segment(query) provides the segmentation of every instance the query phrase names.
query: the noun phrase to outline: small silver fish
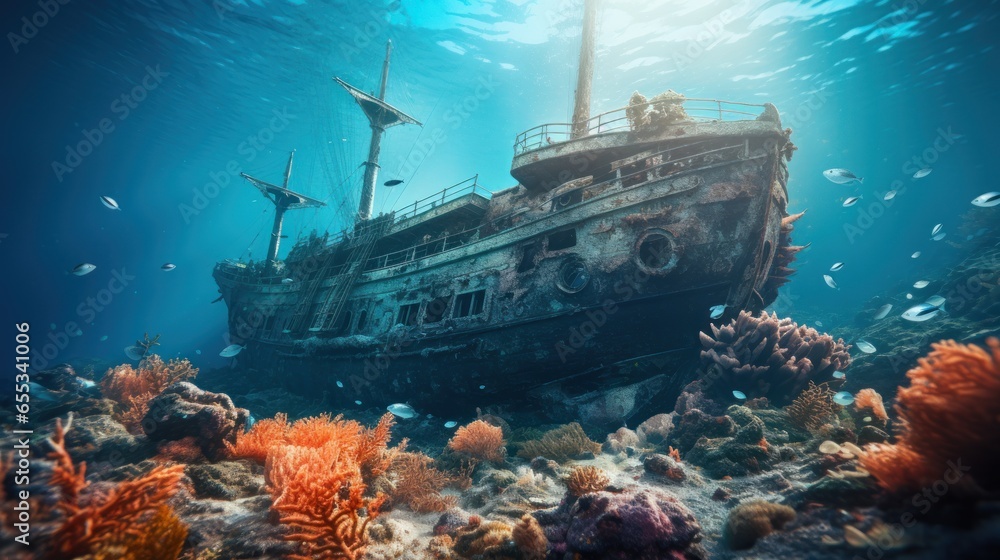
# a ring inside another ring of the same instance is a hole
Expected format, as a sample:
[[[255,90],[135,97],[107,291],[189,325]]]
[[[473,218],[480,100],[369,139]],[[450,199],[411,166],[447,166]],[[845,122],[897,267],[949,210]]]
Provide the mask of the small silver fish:
[[[831,272],[836,272],[842,269],[844,265],[845,264],[841,262],[837,262],[832,265],[830,269]]]
[[[887,303],[881,306],[877,312],[874,317],[875,320],[880,320],[884,318],[888,315],[891,310],[893,306]]]
[[[946,299],[942,296],[938,295],[934,295],[927,299],[925,303],[936,306],[941,307],[943,310],[945,305]]]
[[[447,428],[453,428],[457,426],[459,424],[455,421],[448,421],[444,423],[444,427]]]
[[[846,208],[846,207],[850,207],[857,203],[862,197],[863,196],[853,196],[848,198],[843,202],[842,206]]]
[[[814,321],[814,322],[816,326],[823,327],[823,323],[819,320]]]
[[[925,169],[921,169],[914,173],[913,178],[915,179],[919,179],[927,176],[932,172],[932,168],[923,168]]]
[[[354,400],[355,404],[360,406],[361,404],[362,406],[362,401],[360,400]]]
[[[903,319],[914,322],[921,322],[926,321],[932,318],[942,311],[943,307],[926,303],[922,303],[907,309],[901,316]]]
[[[857,339],[854,344],[864,353],[871,354],[877,352],[876,347],[870,343],[862,339]]]
[[[97,267],[95,265],[88,263],[82,263],[75,266],[71,271],[71,273],[77,276],[82,276],[94,271]]]
[[[395,416],[404,419],[409,419],[417,416],[415,409],[408,405],[403,403],[396,403],[388,406],[387,410]]]
[[[921,252],[919,251],[915,251],[911,256],[911,258],[915,259],[920,257],[921,256]]]
[[[107,340],[108,339],[108,335],[102,335],[99,340],[100,341],[102,342]]]
[[[833,402],[839,405],[844,406],[848,406],[854,403],[855,398],[850,392],[846,391],[840,391],[832,397]]]
[[[823,278],[826,284],[830,287],[834,289],[838,289],[838,287],[836,283],[833,278],[829,275],[823,275]]]
[[[479,388],[481,390],[485,390],[486,386],[487,385],[480,385]]]
[[[121,209],[119,205],[113,198],[106,196],[101,196],[100,199],[101,201],[107,208],[120,211]]]
[[[932,230],[931,235],[934,236],[938,234],[943,228],[943,224],[939,223],[934,226]]]
[[[747,398],[746,394],[742,392],[737,390],[733,390],[732,393],[735,398],[739,400],[746,400]]]
[[[992,207],[1000,204],[1000,192],[994,192],[988,192],[981,195],[972,200],[971,204],[981,207]]]
[[[858,177],[852,172],[846,169],[840,168],[834,168],[823,171],[823,175],[830,181],[836,184],[847,184],[856,181],[863,184],[863,178]]]
[[[340,388],[344,388],[344,385],[342,381],[338,380],[336,382],[337,387]]]
[[[283,284],[290,284],[294,283],[294,279],[290,278],[285,278],[280,282]]]
[[[141,347],[137,346],[130,346],[123,349],[127,357],[132,360],[141,360],[144,356],[144,351]]]
[[[177,266],[171,263],[165,263],[159,268],[164,271],[171,271],[175,269],[176,267]]]
[[[723,315],[726,307],[726,305],[715,305],[710,308],[710,319],[717,319]]]
[[[846,376],[845,372],[839,371],[835,371],[832,375],[833,378],[838,379],[844,379]]]
[[[913,295],[909,293],[908,292],[905,296],[907,300],[908,299],[909,300],[913,298]]]
[[[883,201],[887,201],[891,200],[896,196],[897,192],[896,190],[889,190],[883,197]]]
[[[913,284],[913,287],[917,289],[922,289],[930,284],[930,282],[925,280],[919,280]]]
[[[223,349],[220,353],[219,356],[228,358],[233,357],[239,354],[245,347],[237,344],[231,344]]]
[[[939,241],[946,237],[946,232],[942,232],[932,237],[932,240],[937,241]]]

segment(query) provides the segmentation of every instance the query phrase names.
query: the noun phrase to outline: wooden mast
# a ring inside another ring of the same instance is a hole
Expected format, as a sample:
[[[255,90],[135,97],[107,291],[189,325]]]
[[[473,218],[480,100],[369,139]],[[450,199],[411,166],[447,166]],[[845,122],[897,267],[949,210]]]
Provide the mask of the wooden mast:
[[[591,91],[595,53],[596,18],[597,0],[585,0],[583,23],[583,33],[581,45],[577,87],[575,94],[575,104],[572,122],[571,138],[579,138],[588,135],[588,121],[590,117],[590,109]]]

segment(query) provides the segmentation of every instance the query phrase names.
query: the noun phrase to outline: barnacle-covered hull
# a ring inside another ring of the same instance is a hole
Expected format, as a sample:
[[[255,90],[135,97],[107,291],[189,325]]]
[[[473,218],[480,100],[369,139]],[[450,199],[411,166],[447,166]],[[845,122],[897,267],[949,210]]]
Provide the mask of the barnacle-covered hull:
[[[340,286],[351,273],[349,262],[328,278],[311,279],[307,272],[291,283],[256,283],[237,280],[224,262],[215,273],[230,312],[231,337],[248,345],[238,360],[294,391],[324,396],[334,404],[387,404],[401,400],[435,413],[446,413],[460,403],[478,407],[493,402],[538,406],[523,397],[560,391],[569,396],[645,380],[646,370],[627,365],[698,346],[698,331],[707,327],[710,306],[726,304],[728,313],[766,307],[774,258],[782,241],[782,221],[785,217],[788,141],[776,118],[736,123],[684,123],[650,132],[630,131],[548,146],[516,156],[512,173],[522,184],[480,200],[473,198],[426,212],[439,222],[422,229],[398,218],[381,233],[362,270],[354,271],[347,292]],[[337,247],[291,253],[284,273],[295,277],[322,250],[352,254],[349,239]],[[395,253],[393,242],[414,227],[423,243]],[[340,310],[324,323],[323,314],[336,296]],[[306,322],[294,320],[306,310]]]

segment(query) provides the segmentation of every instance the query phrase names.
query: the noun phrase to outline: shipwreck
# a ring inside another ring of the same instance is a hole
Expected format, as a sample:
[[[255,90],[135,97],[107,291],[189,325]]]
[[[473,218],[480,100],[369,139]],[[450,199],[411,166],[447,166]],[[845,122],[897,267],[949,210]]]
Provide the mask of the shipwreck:
[[[597,423],[626,417],[670,382],[669,361],[655,360],[698,346],[698,331],[707,327],[711,307],[725,305],[726,316],[767,307],[791,271],[790,221],[787,211],[787,162],[794,148],[774,106],[688,98],[670,91],[647,99],[636,92],[624,107],[591,116],[589,99],[594,57],[595,8],[587,2],[573,122],[541,124],[516,136],[510,173],[517,185],[492,193],[472,177],[391,213],[372,216],[381,139],[387,128],[420,123],[385,100],[392,44],[387,45],[378,94],[366,93],[335,77],[370,121],[372,131],[356,222],[339,234],[300,238],[281,261],[278,254],[284,212],[323,203],[289,189],[291,156],[281,186],[245,175],[276,207],[266,261],[254,264],[233,260],[218,263],[213,273],[227,307],[231,339],[245,347],[237,360],[267,383],[279,384],[295,392],[325,396],[334,405],[385,405],[402,400],[435,415],[495,403],[509,406],[569,403]],[[652,360],[661,367],[640,367]]]

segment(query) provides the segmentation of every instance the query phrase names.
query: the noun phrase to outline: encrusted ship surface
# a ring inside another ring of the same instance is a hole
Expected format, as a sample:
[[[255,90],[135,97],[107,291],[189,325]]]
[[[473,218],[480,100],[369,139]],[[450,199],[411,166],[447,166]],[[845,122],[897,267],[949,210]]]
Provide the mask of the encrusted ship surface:
[[[612,382],[633,388],[609,415],[625,414],[652,390],[643,376],[620,375],[620,371],[643,371],[615,366],[698,346],[697,332],[709,322],[709,307],[726,304],[727,313],[762,308],[774,299],[777,287],[788,273],[786,163],[793,149],[774,106],[689,99],[669,91],[648,100],[635,93],[627,107],[571,123],[545,124],[518,135],[510,173],[519,184],[493,194],[471,178],[388,215],[371,216],[379,141],[386,126],[417,122],[383,100],[388,71],[388,49],[381,93],[377,98],[341,82],[373,122],[372,157],[368,158],[359,216],[355,226],[330,239],[313,235],[297,242],[282,262],[276,259],[282,214],[286,209],[322,204],[286,188],[292,160],[281,187],[246,177],[277,205],[268,260],[256,265],[227,260],[216,265],[214,275],[228,308],[231,337],[246,347],[239,356],[241,364],[295,392],[324,394],[342,404],[358,401],[383,405],[402,400],[429,411],[447,411],[458,399],[481,406],[490,402],[529,403],[528,395],[585,395]],[[579,87],[576,116],[581,116]]]

